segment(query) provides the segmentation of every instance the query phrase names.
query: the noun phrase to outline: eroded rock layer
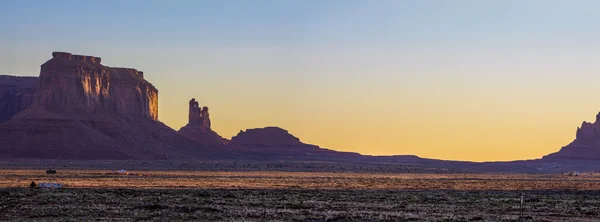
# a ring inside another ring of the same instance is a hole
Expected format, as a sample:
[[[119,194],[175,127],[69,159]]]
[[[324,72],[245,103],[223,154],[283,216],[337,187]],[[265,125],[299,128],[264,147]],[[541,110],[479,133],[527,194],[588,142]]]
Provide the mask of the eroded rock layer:
[[[32,104],[34,100],[37,87],[38,77],[20,77],[4,75],[0,75],[0,123],[7,121],[9,119],[16,114],[24,110]]]
[[[100,64],[100,57],[73,55],[69,53],[53,53],[53,58],[42,65],[40,74],[38,90],[31,105],[0,125],[0,158],[76,159],[187,159],[220,158],[224,156],[218,146],[200,145],[158,121],[158,90],[143,78],[143,73],[129,68],[111,68]]]
[[[143,73],[132,68],[111,68],[100,64],[101,59],[96,57],[75,55],[62,52],[53,52],[53,57],[41,66],[40,78],[38,91],[34,105],[39,106],[51,111],[62,113],[78,113],[99,110],[112,111],[131,116],[144,117],[154,120],[158,120],[158,90],[151,84],[143,78]]]
[[[193,97],[189,102],[189,107],[188,124],[180,129],[178,132],[192,139],[199,143],[204,144],[222,145],[227,143],[228,141],[219,135],[211,129],[211,123],[209,114],[208,107],[200,107],[197,101]]]
[[[559,151],[545,156],[542,158],[545,160],[600,160],[600,112],[596,117],[596,119],[594,123],[584,121],[581,125],[582,126],[577,128],[575,140],[566,146],[562,147]]]

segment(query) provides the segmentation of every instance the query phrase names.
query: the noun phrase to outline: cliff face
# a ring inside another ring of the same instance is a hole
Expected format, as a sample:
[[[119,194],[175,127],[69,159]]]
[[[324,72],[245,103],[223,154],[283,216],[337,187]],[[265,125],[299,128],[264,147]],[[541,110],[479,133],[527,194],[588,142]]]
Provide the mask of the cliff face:
[[[211,129],[211,123],[209,114],[208,107],[200,107],[197,101],[193,97],[189,102],[189,107],[188,124],[180,129],[179,133],[188,137],[195,140],[197,143],[204,144],[222,145],[227,143],[228,141],[219,135]]]
[[[38,77],[18,77],[14,76],[0,75],[0,123],[7,121],[9,119],[16,114],[24,110],[32,104],[34,100],[37,87]]]
[[[115,112],[129,116],[144,117],[154,120],[158,120],[158,90],[151,84],[143,78],[143,73],[134,69],[122,68],[111,68],[100,64],[101,59],[96,57],[75,55],[61,52],[54,52],[52,58],[41,66],[40,78],[37,96],[34,105],[54,112],[65,113],[77,113],[103,110]]]
[[[580,127],[577,128],[575,140],[566,146],[563,147],[557,152],[544,156],[543,159],[548,160],[600,160],[600,112],[596,117],[595,123],[583,122]]]
[[[32,90],[28,97],[33,97],[33,104],[0,125],[0,158],[71,159],[187,159],[218,158],[224,156],[218,146],[200,145],[158,121],[158,92],[150,83],[143,79],[143,73],[132,69],[107,67],[100,64],[100,59],[95,57],[74,55],[67,53],[53,53],[53,58],[42,65],[37,93]],[[8,103],[1,99],[0,103]]]

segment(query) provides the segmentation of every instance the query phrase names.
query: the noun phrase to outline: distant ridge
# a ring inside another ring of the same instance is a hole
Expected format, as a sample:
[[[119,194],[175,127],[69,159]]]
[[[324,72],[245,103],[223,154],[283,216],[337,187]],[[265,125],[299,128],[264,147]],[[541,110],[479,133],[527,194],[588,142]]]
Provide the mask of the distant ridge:
[[[552,153],[547,155],[542,158],[544,160],[600,160],[600,113],[596,114],[596,119],[594,123],[584,121],[577,129],[576,133],[575,140],[569,144],[561,148],[558,152]]]
[[[188,123],[177,132],[158,120],[158,90],[144,78],[144,73],[133,68],[113,68],[102,65],[99,57],[78,55],[62,52],[54,52],[51,59],[41,66],[40,77],[21,77],[0,75],[0,159],[106,160],[209,160],[297,161],[352,162],[387,164],[399,163],[430,168],[458,168],[481,172],[535,172],[558,171],[568,169],[584,169],[593,170],[599,168],[597,162],[600,158],[600,113],[594,123],[583,122],[577,131],[575,140],[557,152],[545,156],[539,160],[473,163],[466,161],[449,161],[423,158],[413,155],[373,156],[332,150],[304,143],[285,129],[275,126],[242,130],[229,140],[218,135],[212,128],[208,107],[201,107],[194,98],[189,101]]]

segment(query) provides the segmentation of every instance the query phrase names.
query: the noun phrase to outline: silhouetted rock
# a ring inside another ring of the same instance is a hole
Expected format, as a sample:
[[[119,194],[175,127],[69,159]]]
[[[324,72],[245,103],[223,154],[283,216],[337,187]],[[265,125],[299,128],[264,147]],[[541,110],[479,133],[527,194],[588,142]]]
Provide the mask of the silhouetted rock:
[[[245,131],[241,131],[231,139],[230,145],[242,151],[242,154],[256,158],[262,159],[281,160],[316,160],[339,161],[341,160],[348,161],[358,160],[364,157],[357,153],[335,151],[327,149],[314,145],[302,143],[299,139],[288,132],[288,131],[278,127],[266,127],[264,128],[248,129]]]
[[[196,98],[192,98],[189,102],[189,107],[188,124],[192,125],[196,125],[202,128],[208,129],[212,128],[211,127],[210,117],[208,111],[208,107],[200,107],[198,103],[195,99]]]
[[[547,155],[542,158],[545,160],[596,160],[600,159],[600,113],[596,116],[596,120],[594,123],[584,122],[577,128],[576,135],[576,139],[568,145],[563,147],[557,152]]]
[[[266,127],[264,128],[248,129],[245,131],[240,131],[236,136],[232,137],[232,143],[240,145],[270,145],[274,146],[279,145],[300,145],[302,144],[298,138],[288,133],[288,131],[278,127]]]
[[[113,68],[101,65],[101,59],[97,57],[78,55],[62,52],[55,52],[52,59],[41,65],[40,78],[0,77],[0,113],[6,121],[0,124],[0,158],[23,158],[76,160],[121,159],[195,159],[203,158],[220,159],[282,160],[367,161],[393,162],[398,161],[421,162],[421,158],[409,156],[377,157],[363,156],[356,153],[335,151],[304,143],[287,131],[278,127],[267,127],[242,131],[229,142],[211,129],[211,123],[208,107],[201,107],[193,98],[189,103],[189,123],[180,129],[179,133],[158,121],[158,91],[152,84],[145,80],[142,72],[129,68]]]
[[[4,75],[0,75],[0,123],[7,121],[9,119],[16,114],[24,110],[32,104],[34,100],[37,87],[38,77],[20,77]]]
[[[178,132],[188,137],[193,139],[197,142],[201,144],[223,145],[223,144],[227,143],[227,140],[223,138],[211,129],[211,123],[209,114],[208,107],[200,107],[197,101],[193,97],[189,102],[189,107],[188,124],[180,129]]]
[[[100,57],[73,55],[69,53],[55,52],[52,59],[42,65],[40,75],[38,90],[32,105],[0,125],[0,158],[78,159],[179,159],[222,158],[219,147],[201,146],[158,121],[158,92],[150,83],[143,79],[143,74],[135,69],[119,68],[111,68],[100,64]]]

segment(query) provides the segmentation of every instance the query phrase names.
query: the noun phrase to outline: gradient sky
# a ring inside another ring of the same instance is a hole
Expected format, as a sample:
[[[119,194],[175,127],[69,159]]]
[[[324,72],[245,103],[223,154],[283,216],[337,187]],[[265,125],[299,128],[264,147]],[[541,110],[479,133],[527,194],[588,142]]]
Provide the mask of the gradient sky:
[[[176,1],[54,1],[2,0],[0,4],[0,74],[35,76],[39,74],[39,66],[51,57],[52,50],[102,57],[103,65],[138,68],[159,90],[159,119],[176,130],[186,124],[189,98],[195,97],[202,106],[209,106],[214,130],[228,139],[242,129],[280,125],[305,142],[337,150],[379,155],[414,154],[422,157],[474,161],[532,159],[556,151],[574,139],[576,127],[584,120],[593,121],[600,108],[600,1],[505,0],[407,1],[300,0]]]

